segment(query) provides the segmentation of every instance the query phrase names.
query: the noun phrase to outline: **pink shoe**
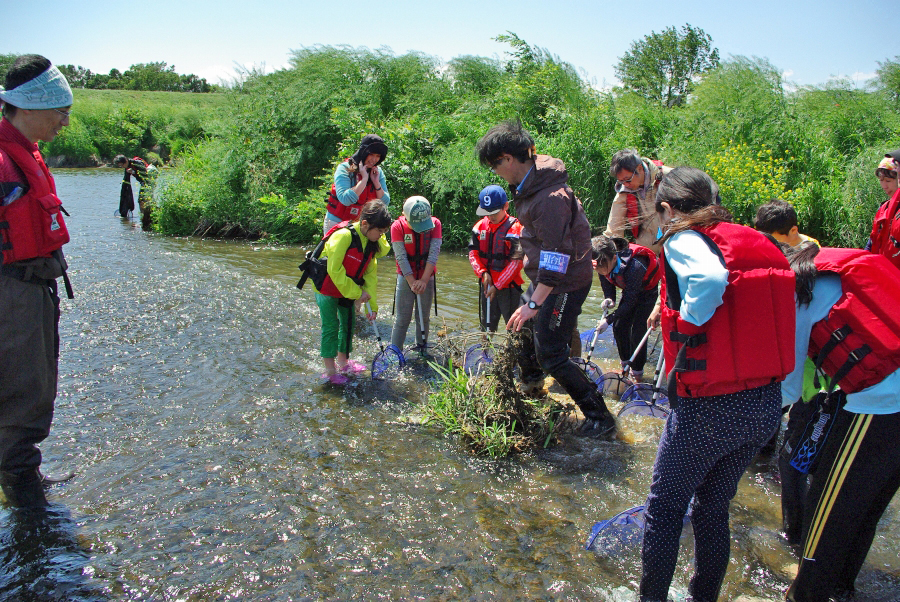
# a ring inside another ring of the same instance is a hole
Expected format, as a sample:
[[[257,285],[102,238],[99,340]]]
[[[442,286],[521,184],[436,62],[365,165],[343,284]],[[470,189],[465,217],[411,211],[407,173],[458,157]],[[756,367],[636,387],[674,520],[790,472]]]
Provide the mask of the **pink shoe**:
[[[335,385],[346,385],[349,381],[347,376],[338,373],[330,375],[326,373],[321,374],[321,378],[324,382],[329,383]]]
[[[348,360],[347,364],[340,369],[340,372],[345,375],[351,376],[356,375],[367,370],[367,367],[361,363],[351,359],[352,360]]]

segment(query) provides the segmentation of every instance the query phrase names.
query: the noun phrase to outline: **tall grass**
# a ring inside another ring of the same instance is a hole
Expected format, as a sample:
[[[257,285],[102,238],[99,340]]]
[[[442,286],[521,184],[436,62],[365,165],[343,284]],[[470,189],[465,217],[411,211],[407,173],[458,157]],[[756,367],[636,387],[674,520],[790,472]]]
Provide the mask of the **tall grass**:
[[[286,241],[313,242],[336,164],[354,152],[363,133],[379,133],[391,149],[384,164],[394,215],[398,215],[404,198],[418,193],[432,201],[434,214],[443,221],[445,248],[460,248],[468,242],[478,191],[488,183],[503,183],[476,162],[473,145],[492,125],[503,119],[520,118],[536,139],[538,151],[562,158],[595,232],[603,230],[613,194],[608,168],[612,153],[629,146],[671,165],[692,165],[709,171],[721,180],[725,203],[743,222],[749,222],[758,205],[778,195],[795,204],[802,219],[801,230],[832,246],[861,245],[867,236],[874,208],[883,200],[873,174],[880,153],[900,146],[900,110],[881,92],[854,89],[849,82],[834,82],[825,87],[788,89],[778,69],[763,59],[735,57],[703,77],[684,107],[662,108],[623,90],[602,94],[586,85],[571,66],[513,36],[505,37],[511,48],[506,61],[463,56],[444,65],[420,52],[397,56],[386,51],[320,46],[296,51],[291,68],[270,75],[254,74],[235,91],[219,96],[229,109],[213,127],[188,110],[165,130],[199,142],[181,149],[184,156],[176,181],[166,189],[160,212],[175,211],[177,220],[160,215],[160,230],[173,234],[189,230],[182,220],[193,214],[208,233],[243,231],[249,236],[267,236]],[[137,128],[124,127],[117,135],[124,144],[146,144]],[[123,106],[121,122],[145,123]]]
[[[160,163],[180,154],[190,144],[209,137],[220,137],[224,126],[223,118],[228,112],[229,97],[224,94],[201,94],[170,92],[149,92],[114,90],[73,89],[74,101],[70,123],[53,141],[42,145],[42,154],[55,159],[54,163],[76,166],[89,166],[110,162],[116,154],[138,155]]]

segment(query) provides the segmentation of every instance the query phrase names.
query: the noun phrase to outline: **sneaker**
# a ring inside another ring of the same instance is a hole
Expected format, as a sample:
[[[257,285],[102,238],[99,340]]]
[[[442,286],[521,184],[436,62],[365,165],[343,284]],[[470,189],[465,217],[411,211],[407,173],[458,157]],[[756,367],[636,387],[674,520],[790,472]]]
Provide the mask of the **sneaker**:
[[[323,373],[320,378],[322,379],[324,383],[329,383],[333,385],[346,385],[349,381],[348,377],[344,375],[339,373],[331,374]]]
[[[367,367],[361,363],[351,359],[352,360],[348,360],[347,364],[340,368],[340,373],[349,376],[353,376],[365,371]]]
[[[607,412],[601,418],[587,418],[574,430],[574,434],[579,437],[600,438],[610,438],[615,434],[617,427],[615,419],[611,414]]]

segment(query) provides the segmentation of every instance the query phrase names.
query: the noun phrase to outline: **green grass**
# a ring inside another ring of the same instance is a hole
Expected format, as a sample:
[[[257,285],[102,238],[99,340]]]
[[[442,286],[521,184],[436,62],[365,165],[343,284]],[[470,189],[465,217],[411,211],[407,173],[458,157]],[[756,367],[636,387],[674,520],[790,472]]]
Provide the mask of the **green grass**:
[[[156,162],[164,162],[176,157],[193,143],[223,134],[223,118],[228,114],[229,98],[227,94],[200,94],[171,92],[74,89],[74,101],[70,123],[53,142],[42,145],[42,152],[49,157],[57,157],[60,163],[75,166],[87,166],[109,163],[116,154],[138,155]]]

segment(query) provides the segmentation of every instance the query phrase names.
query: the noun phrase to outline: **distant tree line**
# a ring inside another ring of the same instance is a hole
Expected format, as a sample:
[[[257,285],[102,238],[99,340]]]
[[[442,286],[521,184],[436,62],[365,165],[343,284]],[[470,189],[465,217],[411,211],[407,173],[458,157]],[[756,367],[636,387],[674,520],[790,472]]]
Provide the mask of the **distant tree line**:
[[[162,62],[132,64],[124,73],[113,67],[108,74],[96,73],[79,65],[56,65],[65,76],[73,88],[151,91],[163,91],[205,93],[221,91],[220,86],[208,83],[206,79],[193,74],[180,74],[175,71],[175,66]],[[0,55],[0,77],[4,77],[8,68],[19,55],[15,54]]]

